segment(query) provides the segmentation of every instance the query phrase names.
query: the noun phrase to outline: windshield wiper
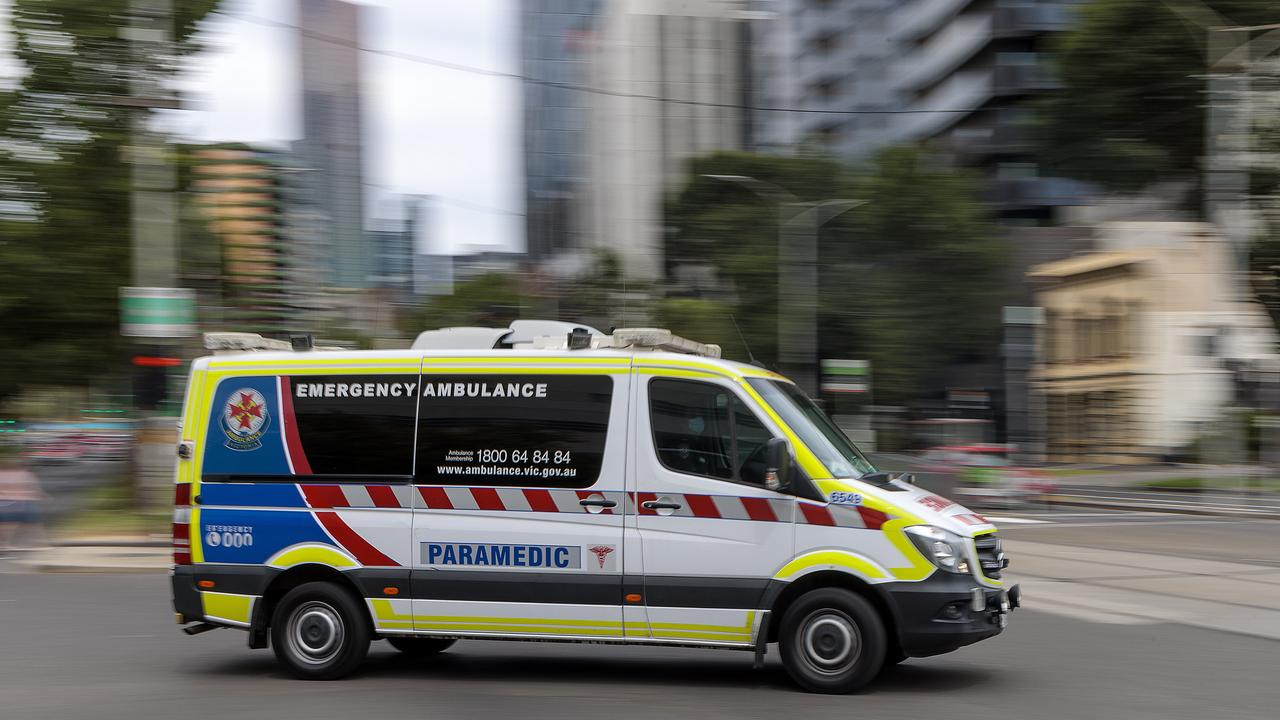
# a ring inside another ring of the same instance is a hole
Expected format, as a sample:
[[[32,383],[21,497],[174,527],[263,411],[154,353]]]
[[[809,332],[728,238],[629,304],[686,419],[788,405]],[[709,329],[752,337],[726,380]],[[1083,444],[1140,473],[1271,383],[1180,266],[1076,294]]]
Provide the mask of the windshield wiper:
[[[914,477],[908,473],[903,472],[896,475],[885,471],[879,471],[861,476],[857,479],[889,491],[900,492],[910,490],[909,486],[914,484]]]

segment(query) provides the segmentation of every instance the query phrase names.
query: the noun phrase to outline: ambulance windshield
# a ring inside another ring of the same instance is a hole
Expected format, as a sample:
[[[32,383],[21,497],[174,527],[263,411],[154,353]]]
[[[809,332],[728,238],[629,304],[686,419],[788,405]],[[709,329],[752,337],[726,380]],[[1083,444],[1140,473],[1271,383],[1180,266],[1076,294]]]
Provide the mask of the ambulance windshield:
[[[759,379],[748,379],[749,383],[826,467],[833,477],[857,479],[867,474],[876,472],[875,468],[853,445],[844,434],[817,405],[792,383]]]

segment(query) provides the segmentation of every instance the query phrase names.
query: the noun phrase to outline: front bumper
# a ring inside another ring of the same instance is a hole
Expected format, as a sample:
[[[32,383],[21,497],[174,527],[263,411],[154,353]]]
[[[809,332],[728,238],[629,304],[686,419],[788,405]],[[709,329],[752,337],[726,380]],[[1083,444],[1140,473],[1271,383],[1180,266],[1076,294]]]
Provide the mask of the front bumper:
[[[941,654],[1000,634],[1006,625],[1009,613],[1020,604],[1020,592],[1016,584],[1006,589],[979,587],[971,576],[937,572],[925,580],[913,583],[888,583],[877,587],[885,592],[896,621],[900,646],[904,654],[911,657],[923,657]]]

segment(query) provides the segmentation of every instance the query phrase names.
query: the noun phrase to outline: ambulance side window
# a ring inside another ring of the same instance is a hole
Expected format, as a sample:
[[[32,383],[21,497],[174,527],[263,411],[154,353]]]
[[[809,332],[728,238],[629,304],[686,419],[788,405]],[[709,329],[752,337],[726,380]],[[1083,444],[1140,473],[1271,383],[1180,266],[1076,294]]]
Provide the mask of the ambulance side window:
[[[342,376],[295,376],[288,378],[293,410],[296,417],[299,443],[313,475],[362,476],[409,476],[412,472],[414,417],[416,409],[417,376],[396,375],[346,375]]]
[[[653,379],[649,386],[650,417],[655,448],[659,459],[666,468],[676,472],[763,486],[765,468],[764,448],[772,435],[744,403],[728,389],[711,383],[685,380]]]
[[[592,486],[600,476],[613,400],[613,378],[603,375],[485,375],[424,375],[419,417],[416,481],[422,484],[543,487],[583,489]]]

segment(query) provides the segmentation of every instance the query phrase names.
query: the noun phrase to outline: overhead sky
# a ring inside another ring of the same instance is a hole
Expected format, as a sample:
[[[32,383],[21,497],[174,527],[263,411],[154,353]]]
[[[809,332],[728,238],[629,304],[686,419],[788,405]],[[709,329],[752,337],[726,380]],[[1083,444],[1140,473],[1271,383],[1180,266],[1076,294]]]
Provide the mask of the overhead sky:
[[[523,249],[523,196],[520,145],[520,87],[517,81],[448,69],[378,52],[396,53],[503,72],[519,72],[517,0],[364,0],[361,46],[376,51],[362,53],[365,187],[369,217],[397,217],[400,210],[394,194],[421,194],[435,197],[428,251],[453,253],[476,249]],[[193,140],[250,142],[278,146],[300,137],[301,127],[296,38],[295,4],[287,0],[222,0],[219,13],[207,19],[203,37],[210,48],[192,58],[180,84],[186,108],[168,123],[176,132]],[[0,37],[0,77],[13,72],[10,37]],[[0,17],[7,16],[11,0],[0,0]],[[3,35],[10,34],[6,17]]]

